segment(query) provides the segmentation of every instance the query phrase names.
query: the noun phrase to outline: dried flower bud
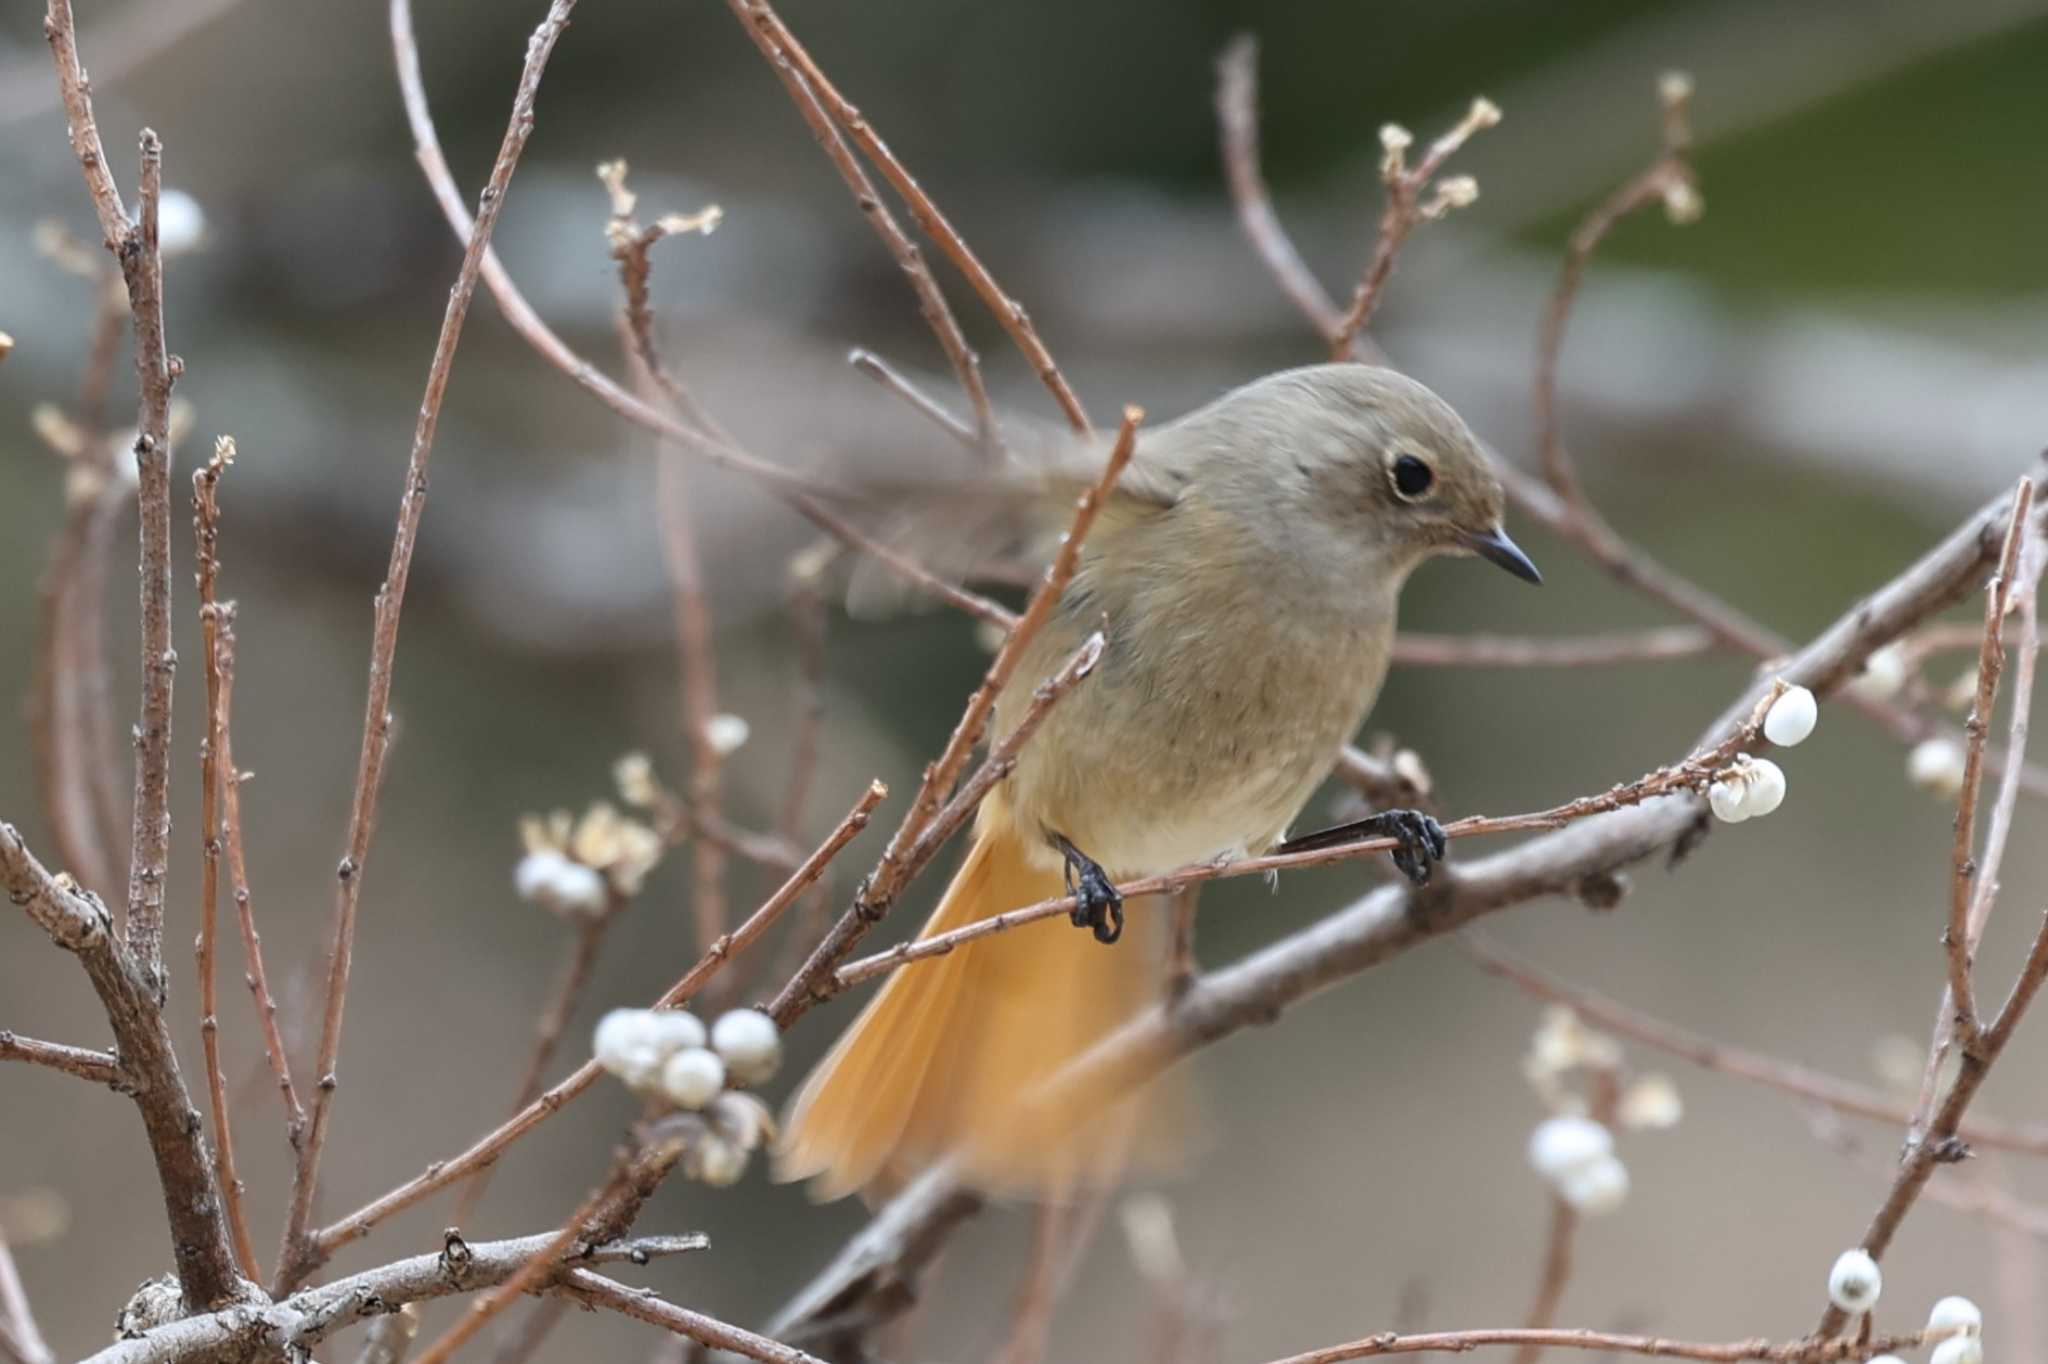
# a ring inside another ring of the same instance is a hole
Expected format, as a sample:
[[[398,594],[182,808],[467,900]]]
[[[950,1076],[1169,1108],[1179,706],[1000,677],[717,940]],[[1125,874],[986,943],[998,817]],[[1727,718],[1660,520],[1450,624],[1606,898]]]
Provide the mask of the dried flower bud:
[[[1503,116],[1500,108],[1491,100],[1483,96],[1479,96],[1474,99],[1465,121],[1468,126],[1475,130],[1490,128],[1499,124]]]
[[[1667,1075],[1652,1074],[1641,1077],[1630,1085],[1621,1096],[1617,1116],[1623,1125],[1632,1129],[1661,1129],[1675,1126],[1683,1116],[1683,1105],[1676,1085]]]
[[[1803,686],[1790,686],[1771,706],[1764,719],[1763,734],[1770,743],[1782,747],[1795,746],[1812,734],[1817,722],[1817,703],[1813,693]]]
[[[1667,104],[1678,104],[1688,99],[1694,94],[1694,81],[1689,73],[1678,70],[1664,72],[1659,78],[1658,91],[1660,99]]]
[[[701,1047],[690,1047],[676,1052],[663,1064],[660,1076],[660,1090],[664,1097],[681,1108],[692,1110],[701,1109],[720,1093],[724,1086],[726,1076],[725,1065],[715,1053]]]
[[[1688,179],[1672,177],[1663,190],[1662,197],[1668,221],[1675,225],[1688,225],[1699,220],[1704,211],[1704,200],[1693,183]]]
[[[759,1084],[771,1079],[781,1063],[782,1047],[777,1025],[767,1014],[755,1009],[737,1009],[726,1013],[714,1022],[711,1034],[712,1045],[736,1079],[745,1084]]]
[[[644,753],[636,751],[624,755],[615,762],[613,769],[614,781],[622,800],[630,806],[645,808],[657,803],[660,796],[660,788],[654,777],[651,759]]]
[[[743,1151],[750,1152],[776,1136],[777,1130],[772,1111],[754,1095],[737,1091],[726,1091],[715,1098],[706,1113],[712,1124],[727,1140]]]
[[[1379,139],[1383,149],[1381,171],[1384,178],[1392,180],[1406,173],[1406,151],[1414,143],[1414,134],[1401,125],[1391,122],[1382,126],[1379,132]]]
[[[1882,1276],[1877,1262],[1862,1248],[1853,1248],[1842,1253],[1834,1263],[1828,1278],[1828,1295],[1834,1305],[1845,1312],[1856,1313],[1866,1312],[1875,1306],[1881,1294]]]
[[[1909,753],[1907,761],[1908,776],[1913,785],[1944,799],[1954,799],[1961,793],[1965,777],[1966,755],[1961,745],[1948,737],[1937,737],[1922,742]]]
[[[1437,220],[1456,210],[1468,207],[1479,198],[1479,187],[1475,177],[1467,175],[1445,177],[1435,184],[1433,196],[1422,206],[1420,212],[1426,220]]]

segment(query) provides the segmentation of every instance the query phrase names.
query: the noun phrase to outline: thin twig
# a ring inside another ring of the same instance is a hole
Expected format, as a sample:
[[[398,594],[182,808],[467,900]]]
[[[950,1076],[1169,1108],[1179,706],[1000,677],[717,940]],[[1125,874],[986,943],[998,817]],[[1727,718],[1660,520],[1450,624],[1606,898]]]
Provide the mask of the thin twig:
[[[1350,305],[1327,336],[1332,361],[1351,358],[1355,339],[1369,325],[1406,237],[1418,226],[1472,202],[1478,186],[1467,177],[1435,183],[1436,194],[1424,197],[1447,160],[1475,134],[1498,123],[1501,110],[1482,96],[1475,99],[1466,116],[1433,143],[1414,167],[1409,167],[1405,157],[1413,135],[1398,125],[1384,125],[1380,134],[1383,150],[1380,175],[1387,195],[1375,247]]]
[[[2032,502],[2032,480],[2021,479],[2017,488],[2010,523],[1995,580],[1987,593],[1983,638],[1978,661],[1975,701],[1967,723],[1963,785],[1959,796],[1950,864],[1950,896],[1944,940],[1949,998],[1945,1013],[1952,1033],[1966,1052],[1977,1043],[1981,1030],[1970,969],[1981,928],[1975,908],[1979,900],[1987,913],[1992,902],[1986,892],[1996,880],[1996,862],[1989,867],[1989,876],[1980,882],[1975,843],[1977,807],[1982,785],[1984,752],[2005,660],[2004,625],[2012,599],[2028,529],[2027,514]],[[2014,714],[2020,725],[2016,738],[2024,744],[2025,710],[2015,706]],[[1997,847],[2002,855],[2004,835],[2001,828]],[[2028,651],[2029,678],[2033,659]],[[2011,751],[2015,764],[2020,750]]]
[[[210,461],[194,473],[194,523],[197,563],[196,577],[209,726],[201,747],[202,868],[199,927],[195,945],[203,1058],[215,1137],[214,1172],[221,1191],[240,1270],[246,1278],[258,1279],[257,1260],[242,1203],[243,1186],[236,1173],[230,1108],[219,1043],[217,955],[219,890],[223,853],[221,775],[230,727],[234,665],[233,603],[218,600],[219,480],[234,456],[234,441],[222,436]],[[226,781],[234,783],[238,776],[229,770]]]
[[[1257,40],[1251,33],[1237,35],[1225,48],[1217,60],[1216,112],[1222,137],[1222,160],[1241,228],[1286,295],[1325,338],[1334,338],[1345,320],[1303,260],[1278,220],[1260,166],[1257,97]]]
[[[1718,643],[1708,631],[1696,626],[1677,626],[1626,633],[1554,638],[1488,635],[1437,635],[1403,632],[1395,637],[1393,658],[1396,663],[1419,666],[1514,668],[1554,667],[1561,668],[1612,666],[1617,664],[1679,660],[1710,652]]]
[[[430,1164],[422,1174],[323,1229],[313,1241],[320,1259],[365,1235],[381,1221],[494,1161],[504,1150],[590,1088],[604,1072],[594,1061],[586,1063],[456,1156]],[[887,787],[875,781],[808,860],[738,928],[714,943],[652,1007],[681,1007],[729,961],[746,951],[821,874],[832,859],[865,827],[874,808],[886,797]]]
[[[850,365],[904,401],[939,428],[970,449],[978,448],[979,440],[974,430],[920,389],[910,380],[872,351],[856,347],[848,353],[847,360]]]
[[[1592,256],[1617,223],[1642,208],[1662,202],[1674,222],[1687,222],[1698,215],[1696,177],[1690,162],[1691,136],[1689,123],[1690,79],[1674,73],[1663,77],[1659,91],[1663,116],[1661,149],[1649,166],[1599,204],[1572,234],[1556,287],[1547,301],[1540,332],[1533,397],[1539,456],[1546,480],[1559,497],[1579,515],[1593,515],[1563,443],[1557,400],[1558,369],[1566,325]]]
[[[510,119],[480,203],[464,257],[445,312],[418,415],[386,578],[377,593],[364,726],[344,855],[339,867],[314,1102],[308,1132],[297,1163],[277,1282],[281,1290],[297,1284],[308,1269],[308,1235],[333,1097],[362,878],[370,850],[391,724],[389,708],[401,612],[427,491],[427,470],[453,360],[487,246],[522,151],[532,131],[538,87],[548,59],[576,1],[554,0],[530,40]]]
[[[4,1233],[0,1233],[0,1351],[18,1364],[56,1364],[56,1357],[42,1337],[34,1318]]]
[[[825,1364],[812,1355],[714,1318],[666,1302],[648,1289],[634,1289],[588,1270],[572,1268],[563,1278],[561,1290],[586,1305],[600,1307],[673,1331],[711,1349],[724,1350],[764,1364]]]
[[[7,1030],[0,1030],[0,1061],[19,1061],[56,1070],[118,1089],[126,1080],[117,1058],[111,1053],[29,1038]]]
[[[1797,1340],[1775,1343],[1763,1337],[1723,1343],[1693,1342],[1660,1337],[1581,1330],[1494,1329],[1400,1335],[1391,1332],[1276,1360],[1270,1364],[1330,1364],[1387,1354],[1441,1352],[1462,1353],[1486,1346],[1539,1346],[1688,1359],[1726,1364],[1757,1360],[1762,1364],[1833,1364],[1837,1361],[1865,1360],[1880,1354],[1914,1349],[1930,1340],[1944,1338],[1948,1333],[1919,1332],[1864,1340]]]
[[[1490,940],[1468,931],[1457,939],[1467,955],[1483,970],[1509,981],[1533,996],[1563,1005],[1602,1030],[1686,1060],[1702,1068],[1770,1088],[1839,1113],[1903,1127],[1911,1118],[1907,1108],[1879,1092],[1795,1063],[1721,1043],[1614,1002],[1579,985],[1560,979],[1508,954]],[[2048,1127],[2013,1125],[1978,1120],[1958,1130],[1972,1145],[2039,1156],[2048,1155]]]
[[[1091,424],[1081,404],[1018,301],[1007,294],[928,195],[853,104],[844,97],[765,0],[727,0],[741,21],[768,41],[763,55],[785,58],[813,94],[902,199],[920,230],[933,241],[969,282],[993,316],[1006,331],[1060,407],[1074,431],[1085,436],[1091,433]]]
[[[825,106],[815,77],[799,70],[771,27],[751,20],[758,10],[746,0],[727,0],[731,9],[782,83],[814,137],[853,196],[856,206],[883,242],[911,284],[921,314],[941,345],[974,413],[977,444],[992,458],[1000,448],[1001,437],[980,367],[980,362],[918,247],[885,204]]]
[[[907,814],[854,901],[768,1008],[783,1028],[813,1004],[835,992],[834,972],[866,933],[883,917],[902,889],[938,849],[938,840],[926,842],[946,795],[979,739],[1024,650],[1046,623],[1078,568],[1082,543],[1135,449],[1141,409],[1126,406],[1120,431],[1097,481],[1078,500],[1069,529],[1037,589],[967,703],[943,752],[928,768]]]

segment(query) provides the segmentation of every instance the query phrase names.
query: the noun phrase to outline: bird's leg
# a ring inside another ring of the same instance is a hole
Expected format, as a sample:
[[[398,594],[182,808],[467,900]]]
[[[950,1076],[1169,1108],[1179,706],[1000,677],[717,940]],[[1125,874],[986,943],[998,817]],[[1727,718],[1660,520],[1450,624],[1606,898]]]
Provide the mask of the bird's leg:
[[[1280,854],[1313,851],[1346,845],[1375,837],[1393,837],[1398,843],[1391,853],[1395,866],[1415,885],[1427,884],[1434,864],[1445,856],[1448,841],[1440,823],[1432,817],[1414,809],[1395,809],[1286,840],[1271,851]]]
[[[1123,899],[1104,868],[1078,849],[1064,835],[1054,834],[1051,841],[1065,859],[1065,886],[1077,903],[1069,914],[1073,925],[1091,927],[1098,942],[1110,945],[1120,938],[1124,925]]]

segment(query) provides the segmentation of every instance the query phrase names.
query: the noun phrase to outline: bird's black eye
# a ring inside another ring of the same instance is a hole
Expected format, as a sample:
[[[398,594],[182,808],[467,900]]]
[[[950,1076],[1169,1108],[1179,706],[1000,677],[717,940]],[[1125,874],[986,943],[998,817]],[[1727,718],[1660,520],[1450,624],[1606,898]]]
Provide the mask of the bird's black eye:
[[[1411,454],[1400,454],[1391,465],[1391,476],[1396,491],[1402,498],[1410,500],[1418,499],[1428,492],[1434,482],[1434,473],[1428,464],[1420,458]]]

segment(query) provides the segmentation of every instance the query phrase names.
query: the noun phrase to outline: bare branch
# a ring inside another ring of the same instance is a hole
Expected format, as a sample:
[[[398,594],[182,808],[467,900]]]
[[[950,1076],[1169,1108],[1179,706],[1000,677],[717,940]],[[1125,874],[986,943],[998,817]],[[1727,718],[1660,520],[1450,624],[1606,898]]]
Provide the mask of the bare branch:
[[[1536,997],[1564,1005],[1600,1029],[1686,1060],[1706,1069],[1770,1088],[1839,1113],[1904,1126],[1910,1119],[1909,1111],[1880,1092],[1798,1064],[1720,1043],[1616,1003],[1578,985],[1559,979],[1507,954],[1496,944],[1469,931],[1459,936],[1460,945],[1479,968],[1509,981]],[[2007,1125],[1981,1119],[1958,1130],[1973,1145],[2034,1155],[2048,1155],[2048,1127]]]
[[[1599,667],[1628,663],[1678,660],[1710,652],[1717,644],[1711,633],[1692,625],[1632,632],[1557,639],[1486,635],[1431,635],[1405,631],[1395,637],[1393,658],[1396,663],[1417,666],[1508,668],[1556,667],[1560,668]]]
[[[20,1061],[53,1069],[118,1089],[126,1082],[117,1058],[111,1053],[38,1040],[0,1029],[0,1061]]]
[[[602,1307],[675,1332],[711,1349],[724,1350],[764,1364],[825,1364],[810,1354],[705,1315],[666,1302],[648,1289],[634,1289],[588,1270],[571,1269],[564,1277],[561,1291],[590,1306]]]
[[[591,1060],[455,1157],[431,1163],[422,1174],[323,1229],[312,1243],[321,1261],[335,1250],[362,1237],[384,1219],[493,1162],[504,1150],[590,1088],[604,1072]],[[711,945],[694,964],[653,1006],[659,1008],[680,1007],[694,997],[703,984],[752,944],[817,880],[831,860],[865,827],[874,808],[886,797],[887,787],[875,781],[808,860],[737,929]]]
[[[208,1360],[279,1357],[310,1349],[334,1333],[364,1320],[373,1320],[411,1304],[487,1289],[507,1281],[553,1241],[553,1233],[472,1244],[451,1233],[440,1251],[406,1258],[291,1295],[275,1304],[256,1303],[187,1318],[152,1329],[140,1338],[123,1340],[91,1356],[85,1364],[195,1364]],[[643,1237],[574,1249],[566,1262],[572,1265],[635,1263],[706,1249],[708,1241],[701,1235]]]
[[[29,1306],[19,1275],[4,1235],[0,1235],[0,1352],[18,1364],[57,1364],[56,1357],[42,1337]]]
[[[534,126],[534,105],[546,63],[574,7],[575,0],[554,0],[530,40],[510,119],[480,204],[458,276],[449,298],[419,412],[386,578],[377,593],[364,727],[344,855],[339,868],[314,1103],[306,1141],[299,1151],[277,1282],[281,1289],[297,1284],[308,1269],[308,1235],[333,1097],[362,878],[370,850],[390,730],[389,704],[401,613],[427,491],[427,469],[454,357],[488,244],[519,159]]]
[[[1579,1330],[1494,1329],[1400,1335],[1391,1332],[1274,1361],[1270,1364],[1330,1364],[1388,1354],[1447,1352],[1463,1353],[1485,1346],[1520,1346],[1553,1347],[1729,1363],[1758,1360],[1762,1364],[1828,1364],[1869,1359],[1879,1354],[1912,1349],[1950,1334],[1922,1332],[1863,1340],[1820,1341],[1805,1339],[1776,1343],[1760,1338],[1721,1343],[1692,1342],[1659,1337]]]
[[[1384,152],[1380,174],[1387,195],[1374,250],[1350,305],[1327,336],[1331,359],[1341,361],[1352,357],[1355,338],[1368,326],[1388,281],[1401,246],[1416,227],[1472,202],[1478,187],[1468,176],[1432,183],[1447,161],[1471,136],[1498,123],[1501,111],[1484,97],[1476,98],[1466,116],[1433,143],[1412,169],[1406,163],[1406,150],[1412,143],[1412,134],[1398,125],[1386,124],[1379,133]]]
[[[879,356],[863,348],[856,348],[849,352],[847,360],[850,365],[904,401],[925,418],[970,449],[977,448],[979,441],[974,431]]]
[[[762,51],[773,61],[779,53],[900,196],[920,230],[933,241],[969,282],[998,323],[1004,327],[1077,433],[1088,435],[1092,428],[1082,405],[1035,330],[1025,309],[1006,292],[854,105],[842,95],[765,0],[728,0],[728,4],[749,30],[767,41]]]

